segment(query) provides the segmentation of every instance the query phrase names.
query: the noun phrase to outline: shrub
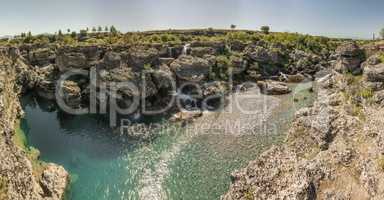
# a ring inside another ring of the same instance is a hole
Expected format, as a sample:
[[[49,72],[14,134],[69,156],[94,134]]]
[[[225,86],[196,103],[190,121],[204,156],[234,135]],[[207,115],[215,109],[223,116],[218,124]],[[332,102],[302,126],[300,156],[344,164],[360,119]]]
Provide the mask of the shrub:
[[[380,52],[382,53],[379,53],[378,57],[380,62],[383,63],[384,63],[384,52]]]
[[[263,26],[259,29],[265,34],[269,34],[270,28],[269,26]]]

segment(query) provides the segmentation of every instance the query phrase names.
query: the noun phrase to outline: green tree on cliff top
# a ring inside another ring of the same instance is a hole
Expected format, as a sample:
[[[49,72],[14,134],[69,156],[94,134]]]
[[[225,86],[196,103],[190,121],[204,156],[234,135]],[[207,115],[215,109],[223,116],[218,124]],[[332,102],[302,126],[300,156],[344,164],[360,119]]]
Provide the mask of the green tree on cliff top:
[[[382,28],[380,32],[380,35],[383,40],[384,38],[384,28]]]

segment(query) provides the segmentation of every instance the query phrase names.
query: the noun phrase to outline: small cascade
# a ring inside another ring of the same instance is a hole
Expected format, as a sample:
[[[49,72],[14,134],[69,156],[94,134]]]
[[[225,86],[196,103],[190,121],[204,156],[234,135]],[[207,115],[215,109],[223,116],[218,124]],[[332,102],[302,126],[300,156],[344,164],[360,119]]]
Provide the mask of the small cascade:
[[[168,47],[168,57],[173,58],[174,58],[173,51],[174,47]]]
[[[189,50],[191,45],[190,44],[186,44],[183,46],[182,55],[188,55],[188,50]]]

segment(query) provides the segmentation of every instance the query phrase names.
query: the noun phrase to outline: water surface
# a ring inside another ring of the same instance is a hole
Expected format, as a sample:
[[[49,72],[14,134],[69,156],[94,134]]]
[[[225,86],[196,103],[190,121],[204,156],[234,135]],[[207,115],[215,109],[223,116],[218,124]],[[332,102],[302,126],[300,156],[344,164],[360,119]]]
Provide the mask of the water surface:
[[[308,91],[308,85],[304,84],[297,88],[298,93],[277,97],[281,101],[266,122],[278,130],[275,134],[254,134],[237,135],[210,133],[193,136],[185,136],[185,129],[175,125],[170,125],[171,128],[165,130],[151,142],[134,142],[118,136],[108,127],[107,120],[101,117],[89,115],[75,116],[66,115],[59,111],[50,103],[28,96],[23,99],[23,105],[26,115],[21,125],[27,136],[28,144],[40,150],[42,160],[63,165],[71,174],[72,179],[71,188],[68,194],[68,199],[76,200],[143,199],[161,199],[212,200],[217,199],[227,190],[230,183],[230,174],[236,169],[246,166],[249,161],[254,159],[263,151],[271,145],[281,141],[295,110],[312,102],[312,96]]]

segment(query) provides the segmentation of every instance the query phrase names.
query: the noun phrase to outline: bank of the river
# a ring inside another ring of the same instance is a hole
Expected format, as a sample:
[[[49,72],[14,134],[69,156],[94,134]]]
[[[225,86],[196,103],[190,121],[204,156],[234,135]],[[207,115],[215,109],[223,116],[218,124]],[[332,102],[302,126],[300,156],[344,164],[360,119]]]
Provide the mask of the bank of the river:
[[[28,144],[38,149],[41,153],[40,159],[44,161],[58,163],[71,173],[72,180],[67,198],[74,200],[95,199],[181,199],[218,199],[228,188],[230,181],[230,173],[234,170],[244,166],[257,155],[271,145],[281,141],[282,134],[293,116],[294,110],[294,105],[304,106],[310,104],[311,94],[307,83],[301,91],[279,97],[262,96],[276,100],[277,104],[267,110],[268,116],[265,126],[277,125],[279,130],[273,135],[263,134],[258,130],[250,134],[238,135],[216,132],[212,134],[207,133],[190,136],[186,131],[187,127],[182,128],[172,125],[152,141],[144,143],[129,141],[113,134],[105,119],[95,116],[69,116],[59,111],[47,101],[28,96],[23,99],[23,106],[25,113],[25,117],[22,121],[21,126],[28,140]],[[293,88],[299,89],[306,84]]]

